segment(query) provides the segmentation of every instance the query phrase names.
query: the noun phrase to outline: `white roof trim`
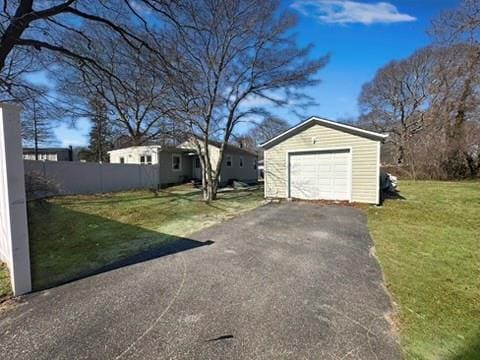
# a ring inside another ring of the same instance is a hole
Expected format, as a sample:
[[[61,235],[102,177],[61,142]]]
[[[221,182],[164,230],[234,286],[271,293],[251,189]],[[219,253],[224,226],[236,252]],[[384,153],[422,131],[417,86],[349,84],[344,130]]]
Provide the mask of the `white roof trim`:
[[[149,149],[154,150],[160,149],[163,147],[160,145],[141,145],[137,146],[132,146],[116,149],[114,149],[106,152],[109,154],[111,153],[122,152],[126,152],[138,149],[139,150],[145,149]]]
[[[313,116],[293,127],[260,145],[258,146],[262,147],[266,146],[271,143],[279,139],[301,127],[306,125],[311,122],[315,121],[329,125],[333,125],[337,127],[342,128],[356,132],[361,133],[382,139],[386,139],[389,135],[366,130],[356,127],[337,122],[317,117]]]

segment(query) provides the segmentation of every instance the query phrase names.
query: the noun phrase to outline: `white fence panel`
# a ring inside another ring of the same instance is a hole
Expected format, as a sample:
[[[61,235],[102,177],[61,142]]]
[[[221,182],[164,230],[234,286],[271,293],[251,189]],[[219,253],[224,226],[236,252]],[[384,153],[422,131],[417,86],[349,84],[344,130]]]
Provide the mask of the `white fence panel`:
[[[25,168],[25,173],[33,176],[37,174],[49,181],[50,185],[55,188],[57,194],[89,194],[111,192],[126,190],[148,188],[157,188],[160,184],[158,165],[116,164],[108,164],[73,162],[60,162],[46,161],[24,160]]]
[[[19,110],[15,105],[0,104],[0,259],[7,263],[10,273],[12,288],[15,295],[20,295],[31,291],[31,282],[27,218],[26,207],[26,201],[20,127]]]

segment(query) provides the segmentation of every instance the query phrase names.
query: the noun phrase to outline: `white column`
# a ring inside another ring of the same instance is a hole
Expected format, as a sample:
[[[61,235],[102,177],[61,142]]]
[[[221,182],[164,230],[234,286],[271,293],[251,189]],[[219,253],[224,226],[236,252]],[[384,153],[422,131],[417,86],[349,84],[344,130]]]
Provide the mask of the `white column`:
[[[24,174],[24,166],[22,156],[22,150],[20,120],[20,108],[14,105],[0,103],[0,257],[9,267],[12,286],[13,291],[15,295],[20,295],[31,291],[31,281],[26,201]]]

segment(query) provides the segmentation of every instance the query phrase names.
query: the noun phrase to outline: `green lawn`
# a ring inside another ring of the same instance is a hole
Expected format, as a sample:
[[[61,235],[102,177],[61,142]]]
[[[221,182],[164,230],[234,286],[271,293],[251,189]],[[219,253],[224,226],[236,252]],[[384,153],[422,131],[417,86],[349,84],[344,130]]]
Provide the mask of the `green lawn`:
[[[10,283],[9,272],[7,267],[5,263],[0,262],[0,302],[5,298],[11,295],[11,288]]]
[[[167,243],[189,235],[199,230],[230,218],[241,212],[252,209],[260,205],[263,198],[263,190],[226,192],[219,194],[219,199],[209,204],[202,201],[200,192],[189,185],[169,188],[156,194],[150,191],[132,191],[106,195],[58,197],[47,200],[30,202],[28,208],[33,288],[39,289],[54,285],[89,274],[100,268],[144,251],[148,251]]]
[[[392,295],[397,306],[396,322],[400,332],[401,343],[407,359],[480,359],[480,182],[408,182],[400,182],[401,193],[407,200],[387,200],[382,208],[373,207],[368,209],[369,227],[374,240],[377,254],[385,275],[388,288]]]

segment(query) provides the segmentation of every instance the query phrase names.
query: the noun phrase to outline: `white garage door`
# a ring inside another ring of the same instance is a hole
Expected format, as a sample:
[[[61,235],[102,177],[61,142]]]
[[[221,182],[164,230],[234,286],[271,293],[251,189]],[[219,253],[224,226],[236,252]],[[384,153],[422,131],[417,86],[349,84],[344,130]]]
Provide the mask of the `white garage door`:
[[[348,150],[340,151],[293,153],[290,154],[290,197],[301,199],[349,200],[350,200],[349,182],[350,170],[350,155]]]

